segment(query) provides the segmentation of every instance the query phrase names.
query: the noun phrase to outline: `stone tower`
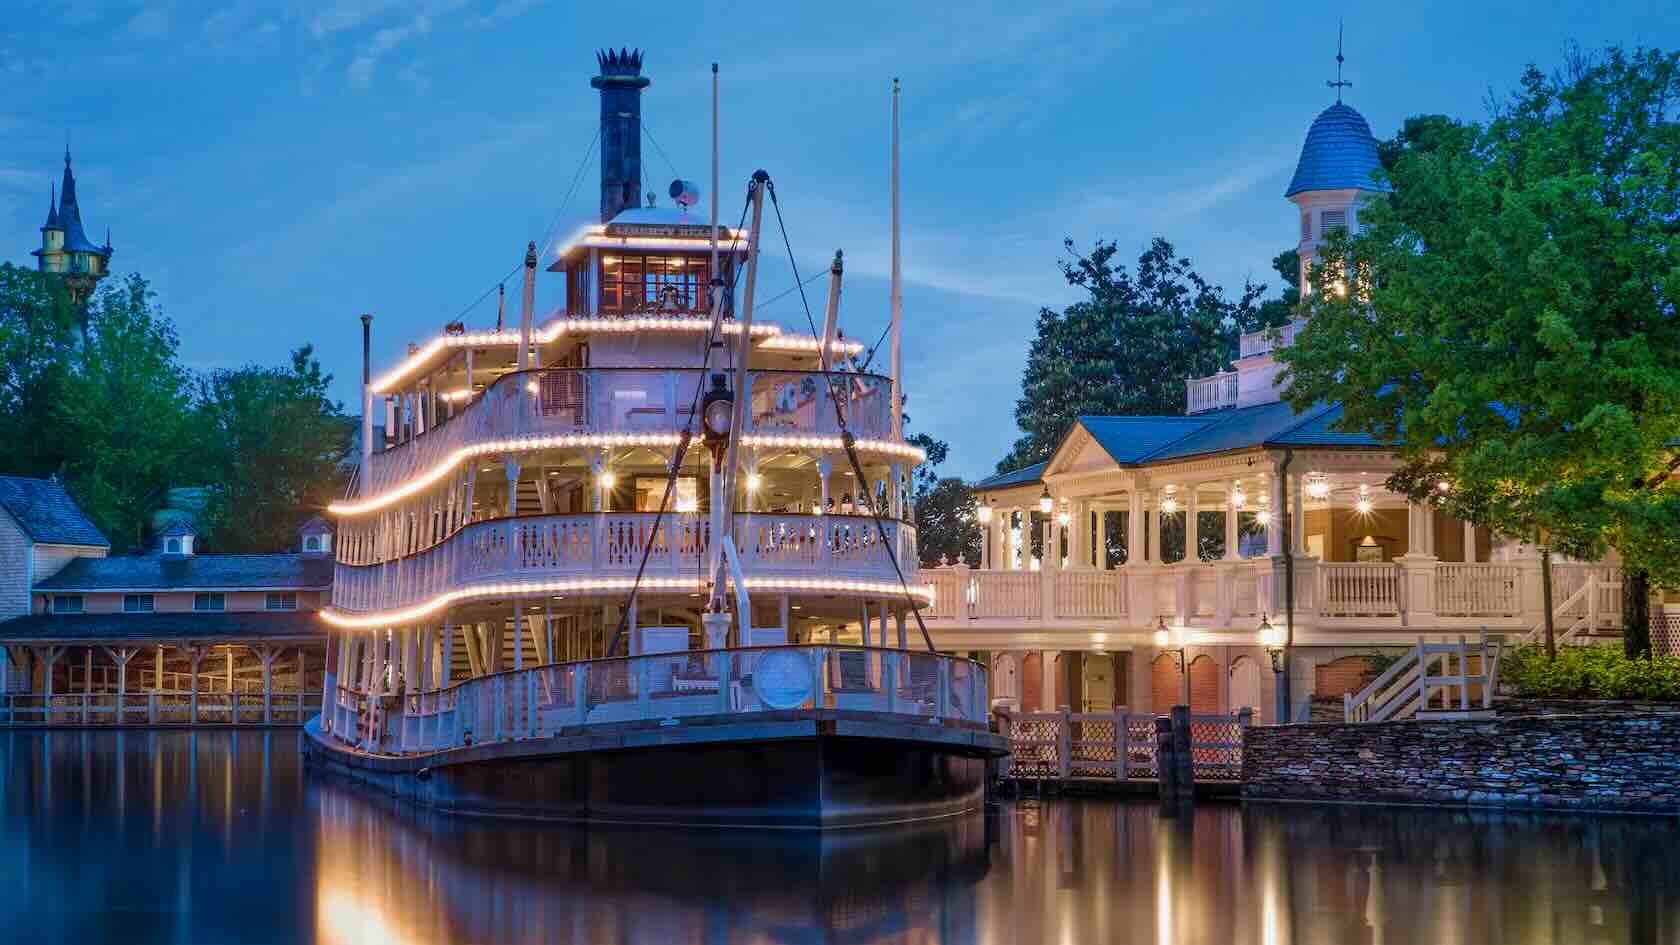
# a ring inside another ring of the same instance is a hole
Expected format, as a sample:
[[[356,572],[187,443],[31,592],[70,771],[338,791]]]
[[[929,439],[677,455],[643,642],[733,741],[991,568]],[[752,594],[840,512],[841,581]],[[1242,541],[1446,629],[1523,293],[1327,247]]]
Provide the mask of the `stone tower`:
[[[31,253],[37,258],[39,271],[62,276],[73,303],[79,307],[84,306],[98,282],[108,274],[108,264],[113,252],[107,231],[105,246],[97,245],[86,236],[80,213],[70,154],[67,148],[61,186],[53,193],[46,222],[41,229],[42,239],[41,248]]]

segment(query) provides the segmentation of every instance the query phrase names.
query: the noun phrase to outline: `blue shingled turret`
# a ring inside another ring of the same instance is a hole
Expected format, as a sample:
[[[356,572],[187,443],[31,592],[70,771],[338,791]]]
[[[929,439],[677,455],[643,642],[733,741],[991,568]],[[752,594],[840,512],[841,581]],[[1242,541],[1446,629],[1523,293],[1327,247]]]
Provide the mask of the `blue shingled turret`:
[[[59,217],[65,234],[63,249],[72,253],[85,253],[106,257],[110,255],[107,250],[91,241],[85,234],[79,211],[75,189],[76,182],[71,169],[71,157],[68,149],[65,154],[65,165],[59,205]]]
[[[1366,120],[1353,107],[1337,102],[1322,112],[1310,126],[1293,178],[1285,196],[1290,197],[1302,192],[1330,190],[1357,189],[1373,192],[1387,192],[1392,189],[1387,182],[1374,179],[1372,175],[1381,168],[1375,139]]]

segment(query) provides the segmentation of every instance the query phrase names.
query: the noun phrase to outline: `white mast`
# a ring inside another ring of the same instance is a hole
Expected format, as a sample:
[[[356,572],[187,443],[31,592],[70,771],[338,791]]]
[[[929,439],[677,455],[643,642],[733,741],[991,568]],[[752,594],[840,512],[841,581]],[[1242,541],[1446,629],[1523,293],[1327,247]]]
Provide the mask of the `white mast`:
[[[891,355],[890,369],[891,379],[891,427],[894,437],[902,437],[902,345],[901,341],[902,295],[900,255],[899,162],[899,80],[894,78],[892,87],[891,178],[891,321],[890,333]]]
[[[712,167],[710,205],[710,277],[714,279],[721,278],[718,268],[718,205],[720,197],[719,186],[719,105],[718,65],[715,61],[712,65]]]
[[[524,371],[530,367],[533,324],[534,286],[537,257],[535,242],[530,240],[524,262],[524,277],[520,334],[518,353],[518,369]]]

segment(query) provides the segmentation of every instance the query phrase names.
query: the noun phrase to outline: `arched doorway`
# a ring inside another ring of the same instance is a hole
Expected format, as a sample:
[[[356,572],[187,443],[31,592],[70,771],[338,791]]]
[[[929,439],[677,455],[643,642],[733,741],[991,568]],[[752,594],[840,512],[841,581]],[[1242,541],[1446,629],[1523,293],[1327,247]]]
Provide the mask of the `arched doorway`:
[[[1217,714],[1221,712],[1220,684],[1218,664],[1209,656],[1200,654],[1191,661],[1189,669],[1192,714]]]
[[[1245,707],[1251,708],[1256,721],[1261,717],[1264,698],[1262,674],[1259,665],[1252,657],[1241,656],[1232,662],[1230,670],[1230,702],[1232,713],[1238,712]]]
[[[1179,668],[1178,653],[1161,653],[1151,662],[1151,711],[1159,715],[1167,713],[1171,706],[1182,703],[1182,679]]]
[[[1021,675],[1019,671],[1020,653],[998,653],[993,657],[991,690],[994,698],[1009,698],[1015,700],[1017,711],[1024,711],[1021,687]]]

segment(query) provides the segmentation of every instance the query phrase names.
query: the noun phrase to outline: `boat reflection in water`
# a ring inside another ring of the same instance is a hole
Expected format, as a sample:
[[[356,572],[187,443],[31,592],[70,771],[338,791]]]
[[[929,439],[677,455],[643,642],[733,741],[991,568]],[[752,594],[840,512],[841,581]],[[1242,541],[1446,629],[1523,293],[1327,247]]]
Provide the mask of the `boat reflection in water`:
[[[1680,825],[1675,819],[1474,813],[1423,809],[1206,804],[1180,814],[1149,803],[1014,801],[995,813],[883,831],[759,831],[545,825],[429,814],[303,773],[296,732],[0,732],[0,906],[17,938],[34,944],[115,942],[535,943],[654,945],[689,942],[1004,945],[1008,943],[1217,943],[1221,945],[1479,945],[1502,942],[1560,945],[1680,945]]]
[[[988,871],[987,818],[979,814],[897,827],[834,831],[740,831],[657,827],[511,824],[383,803],[362,791],[329,784],[311,793],[317,824],[317,934],[323,943],[566,942],[570,943],[781,942],[972,942],[980,939],[975,926],[977,885]]]

